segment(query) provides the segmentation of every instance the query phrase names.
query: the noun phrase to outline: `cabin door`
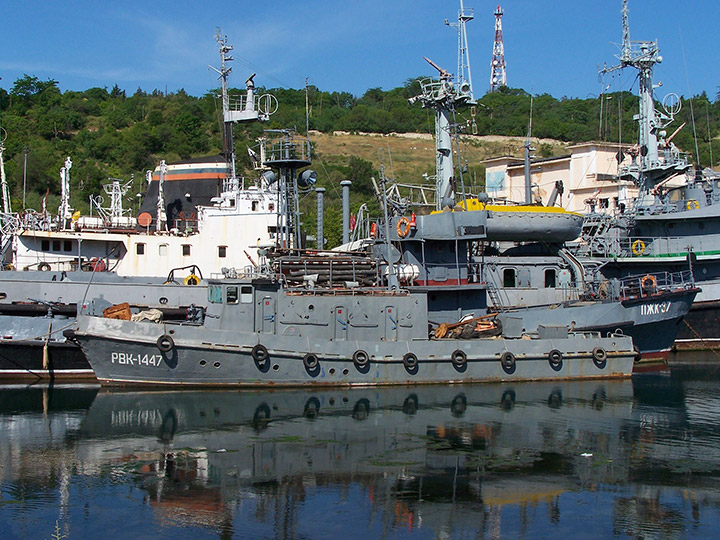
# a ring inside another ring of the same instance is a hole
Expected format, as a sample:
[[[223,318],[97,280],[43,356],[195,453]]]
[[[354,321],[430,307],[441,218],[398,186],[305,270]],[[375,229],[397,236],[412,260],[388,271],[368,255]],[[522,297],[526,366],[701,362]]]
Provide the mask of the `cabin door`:
[[[275,321],[276,317],[275,300],[272,296],[265,296],[262,300],[261,313],[262,317],[261,326],[261,333],[272,334],[275,330]]]
[[[343,341],[347,340],[348,334],[348,323],[347,312],[344,306],[335,306],[333,311],[334,317],[334,340],[339,341]]]
[[[393,306],[387,306],[385,312],[385,341],[397,341],[397,328],[398,324],[397,313]]]

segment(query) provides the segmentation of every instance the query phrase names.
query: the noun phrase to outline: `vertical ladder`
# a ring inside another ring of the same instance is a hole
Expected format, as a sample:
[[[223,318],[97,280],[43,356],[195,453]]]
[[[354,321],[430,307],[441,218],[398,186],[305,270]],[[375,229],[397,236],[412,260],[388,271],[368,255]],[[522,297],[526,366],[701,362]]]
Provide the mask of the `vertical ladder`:
[[[502,312],[505,310],[500,297],[499,291],[493,283],[488,283],[487,288],[487,294],[491,302],[494,309],[498,312]]]

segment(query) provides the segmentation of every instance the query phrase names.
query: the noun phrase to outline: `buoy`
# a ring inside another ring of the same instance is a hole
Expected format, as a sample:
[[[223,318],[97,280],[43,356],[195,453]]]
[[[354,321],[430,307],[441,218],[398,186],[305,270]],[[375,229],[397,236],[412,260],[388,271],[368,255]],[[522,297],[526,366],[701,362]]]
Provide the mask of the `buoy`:
[[[408,234],[410,230],[410,221],[405,217],[401,217],[397,223],[396,228],[397,233],[400,238],[405,238]]]
[[[636,239],[632,244],[632,250],[633,254],[638,255],[639,255],[643,254],[646,246],[644,242],[640,239]]]

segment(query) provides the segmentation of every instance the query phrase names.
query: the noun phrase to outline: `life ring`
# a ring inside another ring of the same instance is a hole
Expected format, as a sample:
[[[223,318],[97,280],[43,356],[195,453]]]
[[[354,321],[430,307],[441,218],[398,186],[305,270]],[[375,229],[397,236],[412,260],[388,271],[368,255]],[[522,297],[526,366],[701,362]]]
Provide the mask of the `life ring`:
[[[654,290],[657,288],[657,280],[655,276],[650,274],[646,274],[641,280],[641,285],[643,289],[647,289]]]
[[[156,344],[157,348],[162,352],[169,352],[174,346],[174,340],[170,335],[164,334],[157,339]]]
[[[555,369],[559,368],[562,364],[563,357],[562,352],[556,349],[552,349],[548,354],[548,361],[551,367]]]
[[[303,358],[303,365],[307,371],[313,371],[317,369],[319,365],[319,360],[316,354],[310,353],[306,353]]]
[[[632,250],[633,254],[638,255],[640,255],[644,253],[646,245],[645,244],[642,240],[638,239],[636,239],[632,244]]]
[[[512,370],[515,366],[516,360],[514,354],[509,351],[505,351],[501,357],[501,364],[505,370]]]
[[[408,352],[403,357],[402,361],[405,368],[409,373],[417,369],[418,365],[418,358],[414,353]]]
[[[38,270],[41,271],[50,271],[51,268],[49,264],[45,262],[38,264]]]
[[[607,353],[605,349],[601,347],[595,347],[592,352],[593,361],[597,364],[604,363],[607,358]]]
[[[352,356],[352,360],[357,369],[361,369],[367,366],[369,362],[369,356],[367,352],[363,350],[356,350]]]
[[[403,217],[398,220],[396,227],[396,230],[399,237],[404,238],[407,236],[410,230],[410,222],[407,217]]]
[[[686,206],[687,210],[693,210],[699,208],[699,204],[697,200],[691,199],[687,201]]]
[[[467,362],[467,356],[465,352],[458,349],[453,352],[451,356],[451,361],[454,367],[458,370],[462,370],[466,366]]]
[[[197,275],[193,274],[189,274],[184,280],[184,284],[187,286],[192,286],[197,285],[200,283],[200,279]]]
[[[265,364],[269,356],[268,350],[264,345],[260,344],[256,344],[251,351],[251,355],[253,359],[259,367]]]

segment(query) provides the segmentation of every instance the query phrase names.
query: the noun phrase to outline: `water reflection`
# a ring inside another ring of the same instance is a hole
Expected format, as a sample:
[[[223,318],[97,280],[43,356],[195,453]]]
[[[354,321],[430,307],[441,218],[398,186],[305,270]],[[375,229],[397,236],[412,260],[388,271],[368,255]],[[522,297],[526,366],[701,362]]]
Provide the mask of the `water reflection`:
[[[0,447],[1,475],[0,534],[3,538],[50,537],[55,521],[73,539],[121,526],[122,536],[332,538],[402,537],[412,534],[422,538],[493,538],[568,535],[600,538],[609,536],[650,537],[711,536],[717,526],[720,433],[716,381],[663,377],[649,377],[625,381],[509,384],[435,387],[262,391],[124,391],[82,387],[22,389],[5,387],[0,395],[0,427],[7,436]]]

